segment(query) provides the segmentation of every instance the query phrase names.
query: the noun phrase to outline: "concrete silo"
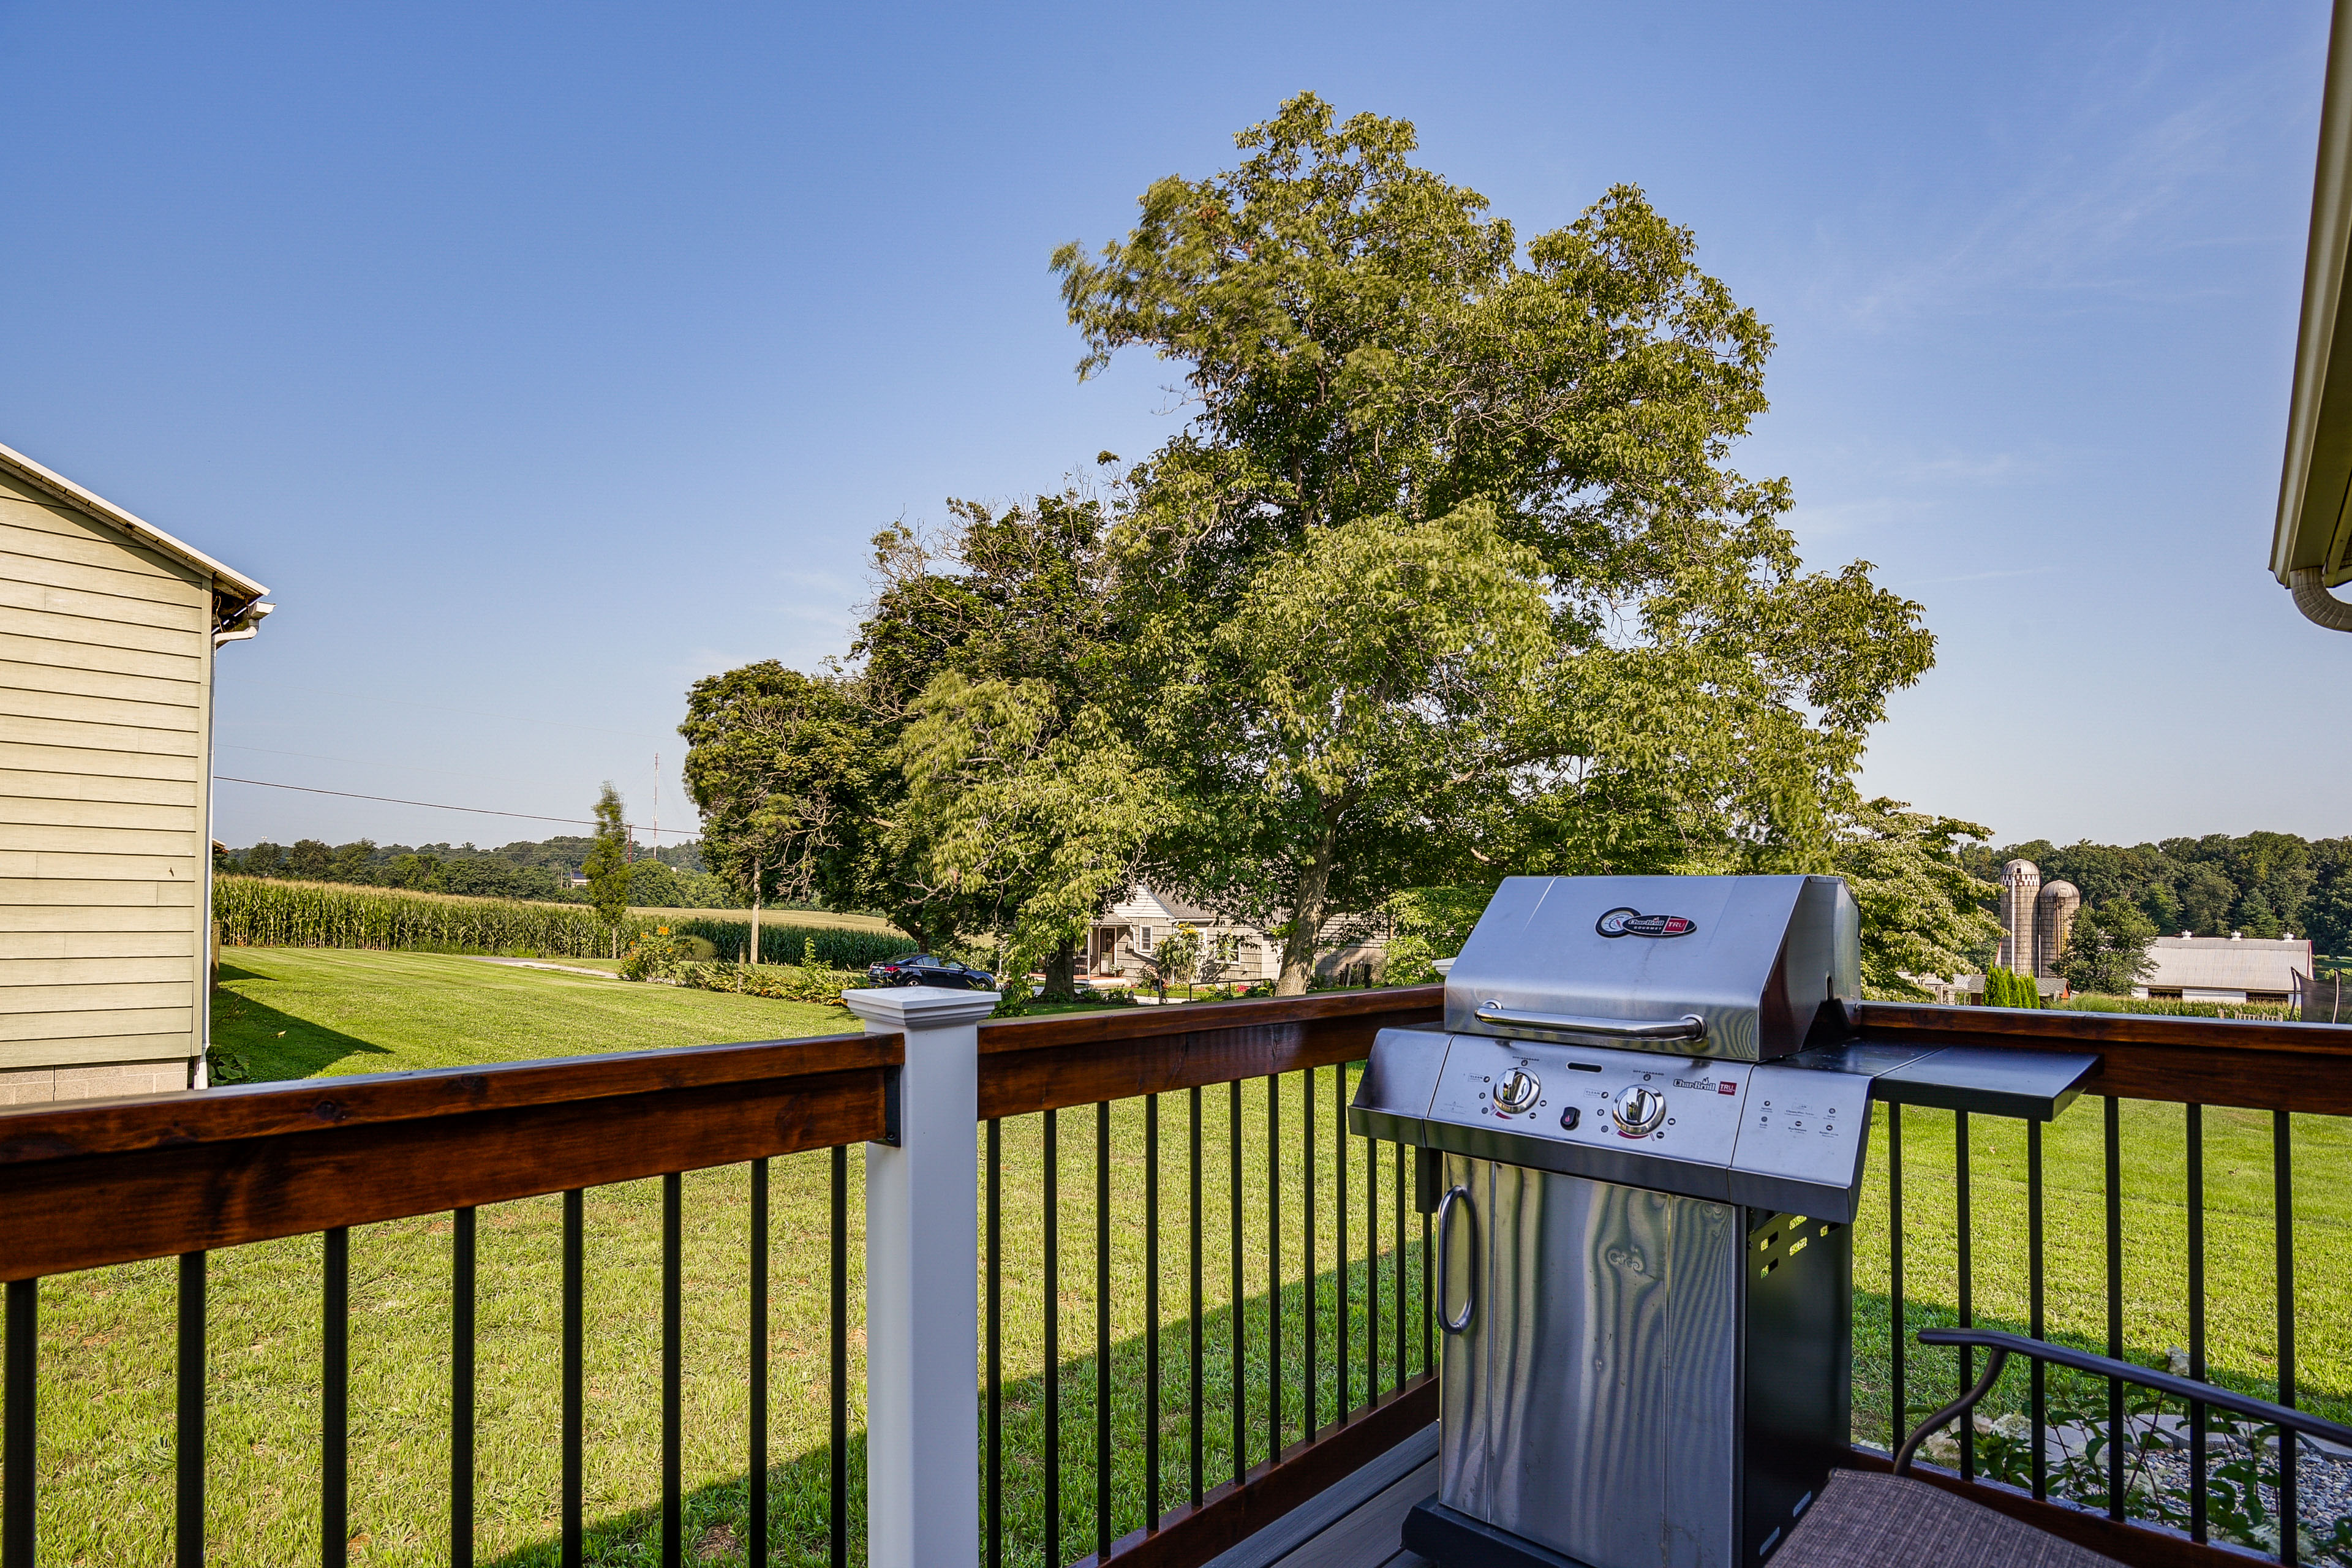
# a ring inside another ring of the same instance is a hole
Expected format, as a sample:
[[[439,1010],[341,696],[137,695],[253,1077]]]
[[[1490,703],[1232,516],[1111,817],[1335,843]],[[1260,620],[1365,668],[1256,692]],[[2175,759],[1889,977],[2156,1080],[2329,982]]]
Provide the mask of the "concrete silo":
[[[2035,912],[2036,973],[2038,976],[2056,978],[2055,965],[2063,953],[2082,899],[2078,889],[2068,881],[2055,880],[2042,885],[2037,897]]]
[[[2041,885],[2040,870],[2032,862],[2021,858],[2009,861],[2002,868],[1998,913],[2003,932],[1996,963],[1999,966],[2019,973],[2034,973],[2036,901]]]

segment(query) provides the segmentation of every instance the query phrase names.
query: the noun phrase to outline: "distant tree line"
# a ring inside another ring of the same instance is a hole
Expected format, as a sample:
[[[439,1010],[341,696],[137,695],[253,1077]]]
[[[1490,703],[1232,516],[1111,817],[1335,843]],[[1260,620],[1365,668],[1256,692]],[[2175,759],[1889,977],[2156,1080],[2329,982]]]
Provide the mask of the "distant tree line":
[[[2123,847],[2082,842],[2061,847],[2042,839],[2000,847],[1979,846],[1963,850],[1963,864],[1981,882],[1997,883],[2002,863],[2022,858],[2038,865],[2044,881],[2064,879],[2078,888],[2086,908],[2112,922],[2128,906],[2158,934],[2226,935],[2238,931],[2254,938],[2307,937],[2321,954],[2352,955],[2352,837],[2308,840],[2291,833],[2257,832],[2237,837],[2217,834]]]
[[[215,856],[215,871],[267,878],[361,885],[460,895],[583,904],[591,902],[589,888],[572,886],[572,877],[583,874],[596,841],[587,836],[566,836],[483,849],[468,844],[380,845],[367,838],[337,846],[305,838],[286,847],[268,840]],[[729,884],[704,870],[698,841],[639,850],[626,867],[627,903],[635,907],[720,909],[735,908],[739,902]]]

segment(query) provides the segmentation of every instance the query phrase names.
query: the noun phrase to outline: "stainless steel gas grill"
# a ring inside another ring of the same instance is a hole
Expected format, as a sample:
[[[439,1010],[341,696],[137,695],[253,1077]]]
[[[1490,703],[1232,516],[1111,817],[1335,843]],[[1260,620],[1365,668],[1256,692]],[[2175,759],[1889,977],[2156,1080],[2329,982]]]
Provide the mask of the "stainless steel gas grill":
[[[1858,923],[1853,897],[1836,878],[1512,878],[1503,883],[1448,975],[1444,1026],[1380,1032],[1349,1116],[1353,1131],[1417,1146],[1421,1204],[1438,1216],[1437,1302],[1443,1335],[1440,1491],[1408,1519],[1404,1544],[1450,1568],[1730,1568],[1768,1558],[1850,1445],[1852,1222],[1875,1100],[2049,1119],[2072,1100],[2095,1056],[1872,1045],[1858,1037]]]

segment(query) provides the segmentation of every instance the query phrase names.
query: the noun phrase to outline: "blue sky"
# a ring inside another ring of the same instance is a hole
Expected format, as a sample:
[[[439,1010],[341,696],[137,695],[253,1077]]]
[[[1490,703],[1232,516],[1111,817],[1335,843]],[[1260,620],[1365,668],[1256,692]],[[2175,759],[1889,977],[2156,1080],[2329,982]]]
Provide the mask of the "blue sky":
[[[1927,607],[1941,660],[1872,741],[1865,785],[2021,837],[2137,839],[2216,831],[2352,832],[2352,728],[2340,720],[2352,639],[2305,625],[2263,568],[2277,490],[2327,16],[2324,5],[1981,6],[1268,5],[946,7],[2,5],[0,438],[272,585],[280,613],[220,666],[219,772],[322,788],[578,817],[608,776],[648,821],[658,752],[662,821],[686,820],[675,725],[693,678],[763,656],[805,666],[845,650],[876,528],[1051,486],[1104,448],[1139,457],[1172,429],[1168,367],[1132,358],[1082,387],[1045,261],[1056,243],[1121,235],[1151,178],[1229,166],[1232,133],[1298,89],[1417,122],[1427,164],[1483,192],[1527,234],[1566,222],[1612,182],[1633,182],[1699,237],[1703,263],[1776,328],[1769,412],[1735,459],[1748,473],[1789,475],[1810,562],[1863,559]],[[563,828],[223,784],[218,836],[501,842]]]

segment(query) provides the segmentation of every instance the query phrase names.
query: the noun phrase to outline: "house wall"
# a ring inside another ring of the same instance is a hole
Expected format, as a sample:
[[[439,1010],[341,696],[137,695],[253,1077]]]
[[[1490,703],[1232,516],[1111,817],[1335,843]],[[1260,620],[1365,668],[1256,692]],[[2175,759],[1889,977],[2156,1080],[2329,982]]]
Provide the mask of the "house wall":
[[[204,1043],[211,674],[211,582],[191,569],[137,545],[107,526],[0,473],[0,1104],[184,1089]]]

